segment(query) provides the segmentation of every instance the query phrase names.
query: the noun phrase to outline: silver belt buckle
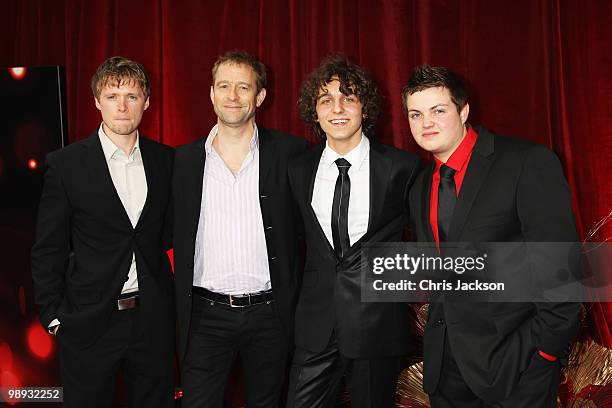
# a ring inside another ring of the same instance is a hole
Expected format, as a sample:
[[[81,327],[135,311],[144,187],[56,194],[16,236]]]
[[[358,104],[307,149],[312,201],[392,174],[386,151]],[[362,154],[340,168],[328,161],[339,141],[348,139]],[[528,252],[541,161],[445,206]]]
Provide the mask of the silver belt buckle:
[[[230,307],[235,308],[240,308],[248,306],[251,306],[251,294],[247,294],[240,296],[228,295],[229,297],[230,303]],[[235,305],[234,302],[234,298],[246,298],[244,297],[248,297],[248,304],[246,305]]]
[[[229,297],[230,303],[230,307],[235,308],[240,308],[244,306],[236,305],[232,302],[234,302],[234,296],[232,295],[228,295]]]

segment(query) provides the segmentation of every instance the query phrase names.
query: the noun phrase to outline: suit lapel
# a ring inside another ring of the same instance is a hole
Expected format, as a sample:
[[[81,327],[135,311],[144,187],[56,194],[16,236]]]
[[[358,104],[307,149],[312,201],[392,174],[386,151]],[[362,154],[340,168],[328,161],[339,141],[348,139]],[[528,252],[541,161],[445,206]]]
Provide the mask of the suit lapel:
[[[451,222],[448,242],[460,241],[461,234],[468,217],[469,213],[485,179],[487,178],[491,165],[493,161],[491,156],[494,150],[493,136],[484,129],[479,132],[477,141],[475,145],[457,201]]]
[[[335,251],[333,249],[326,236],[312,207],[312,200],[316,175],[322,154],[325,147],[325,143],[321,143],[310,150],[310,154],[308,158],[304,160],[303,173],[304,180],[307,181],[304,200],[304,204],[311,222],[315,224],[319,234],[319,241],[324,242],[326,247],[333,256],[336,257]]]
[[[142,221],[145,217],[156,195],[157,189],[156,190],[157,185],[154,181],[158,179],[157,171],[158,167],[153,165],[153,151],[149,149],[150,145],[140,136],[139,145],[140,151],[143,162],[143,164],[147,186],[147,193],[144,206],[137,223],[136,227],[140,226]]]
[[[370,201],[368,228],[366,235],[370,235],[373,229],[377,226],[377,222],[380,216],[387,194],[387,189],[392,166],[391,160],[382,153],[382,146],[374,142],[370,142],[370,173],[369,177],[370,187],[369,201]]]
[[[89,169],[92,185],[99,186],[101,191],[108,195],[111,199],[110,202],[99,203],[101,205],[109,205],[113,206],[118,214],[121,214],[121,221],[132,229],[132,224],[113,183],[108,166],[97,131],[87,139],[85,144],[87,147],[87,165]]]
[[[380,228],[379,222],[387,195],[388,186],[391,175],[392,163],[391,159],[384,155],[383,146],[374,142],[370,141],[369,172],[370,193],[369,194],[369,211],[368,228],[365,234],[356,242],[351,247],[345,256],[345,259],[349,259],[353,255],[355,251],[360,251],[362,243],[369,241],[371,236],[377,232]]]
[[[424,179],[422,183],[421,200],[421,208],[420,215],[423,222],[423,229],[426,235],[427,241],[432,242],[434,241],[434,237],[430,221],[431,190],[432,179],[435,168],[435,162],[430,166],[429,166],[424,175]]]
[[[185,198],[186,202],[191,204],[189,218],[187,225],[191,225],[195,226],[193,233],[194,240],[196,235],[202,200],[203,188],[203,182],[205,162],[205,151],[204,147],[206,139],[202,139],[190,146],[189,157],[188,161],[190,165],[188,169],[188,174],[184,174],[185,179],[185,192],[190,196]]]
[[[268,185],[267,184],[268,175],[270,174],[270,170],[274,163],[276,147],[272,142],[270,134],[264,129],[258,127],[259,145],[259,189],[260,195],[265,194],[268,190],[263,187]]]

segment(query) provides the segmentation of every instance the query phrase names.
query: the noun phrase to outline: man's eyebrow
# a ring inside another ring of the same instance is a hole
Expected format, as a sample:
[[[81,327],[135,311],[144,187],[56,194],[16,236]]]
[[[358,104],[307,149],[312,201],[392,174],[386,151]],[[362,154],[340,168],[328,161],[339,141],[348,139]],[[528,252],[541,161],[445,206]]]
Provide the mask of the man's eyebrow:
[[[228,84],[233,82],[229,80],[220,80],[216,82],[215,81],[215,85],[222,84]],[[244,85],[251,86],[251,84],[247,81],[237,81],[236,84],[240,85]]]
[[[437,108],[441,106],[448,107],[446,106],[450,106],[448,104],[444,103],[439,103],[435,105],[428,109],[431,109],[429,110]]]
[[[322,98],[323,97],[331,95],[328,93],[330,92],[324,92],[317,96],[316,100],[318,100]]]

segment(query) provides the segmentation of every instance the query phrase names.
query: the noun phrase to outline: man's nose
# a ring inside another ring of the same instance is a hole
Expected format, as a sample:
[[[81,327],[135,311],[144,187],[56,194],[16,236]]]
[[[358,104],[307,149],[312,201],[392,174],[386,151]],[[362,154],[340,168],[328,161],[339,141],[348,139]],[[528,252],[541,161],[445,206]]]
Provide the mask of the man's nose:
[[[333,112],[335,113],[339,113],[343,112],[344,108],[343,103],[341,99],[337,99],[333,101]]]
[[[232,87],[230,90],[228,97],[231,99],[229,100],[234,100],[238,99],[238,92],[237,87]]]
[[[127,110],[127,103],[125,99],[123,98],[119,98],[118,103],[118,110],[122,112],[126,110]]]

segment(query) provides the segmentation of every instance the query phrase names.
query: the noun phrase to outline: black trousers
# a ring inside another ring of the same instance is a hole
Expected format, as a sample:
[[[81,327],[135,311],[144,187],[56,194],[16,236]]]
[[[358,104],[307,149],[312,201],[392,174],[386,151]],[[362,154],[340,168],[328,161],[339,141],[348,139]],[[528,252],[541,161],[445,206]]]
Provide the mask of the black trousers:
[[[174,381],[173,350],[162,350],[146,339],[138,308],[117,311],[113,314],[108,330],[91,346],[85,349],[76,348],[69,342],[70,329],[59,327],[57,338],[60,345],[60,372],[64,393],[64,406],[69,408],[98,407],[102,408],[111,407],[114,399],[118,373],[122,371],[125,384],[126,396],[129,407],[154,407],[165,408],[174,407]]]
[[[555,408],[559,383],[560,365],[559,361],[551,362],[547,361],[535,352],[526,370],[522,373],[517,386],[513,393],[506,399],[496,402],[487,402],[480,399],[473,393],[462,377],[455,360],[447,338],[445,343],[443,363],[440,380],[437,388],[434,393],[429,395],[431,408]]]
[[[342,382],[342,377],[346,376],[348,386],[351,399],[351,408],[384,408],[394,406],[397,381],[400,370],[400,358],[395,356],[366,359],[350,359],[341,354],[336,341],[336,337],[334,333],[327,347],[322,352],[314,352],[299,348],[295,351],[291,369],[287,408],[319,408],[336,407],[336,403]]]
[[[247,408],[272,408],[279,407],[282,387],[285,375],[288,349],[280,321],[275,311],[275,302],[237,308],[213,302],[194,295],[191,324],[187,349],[183,365],[183,393],[182,408],[222,408],[225,386],[233,363],[237,355],[241,357],[245,380]]]

